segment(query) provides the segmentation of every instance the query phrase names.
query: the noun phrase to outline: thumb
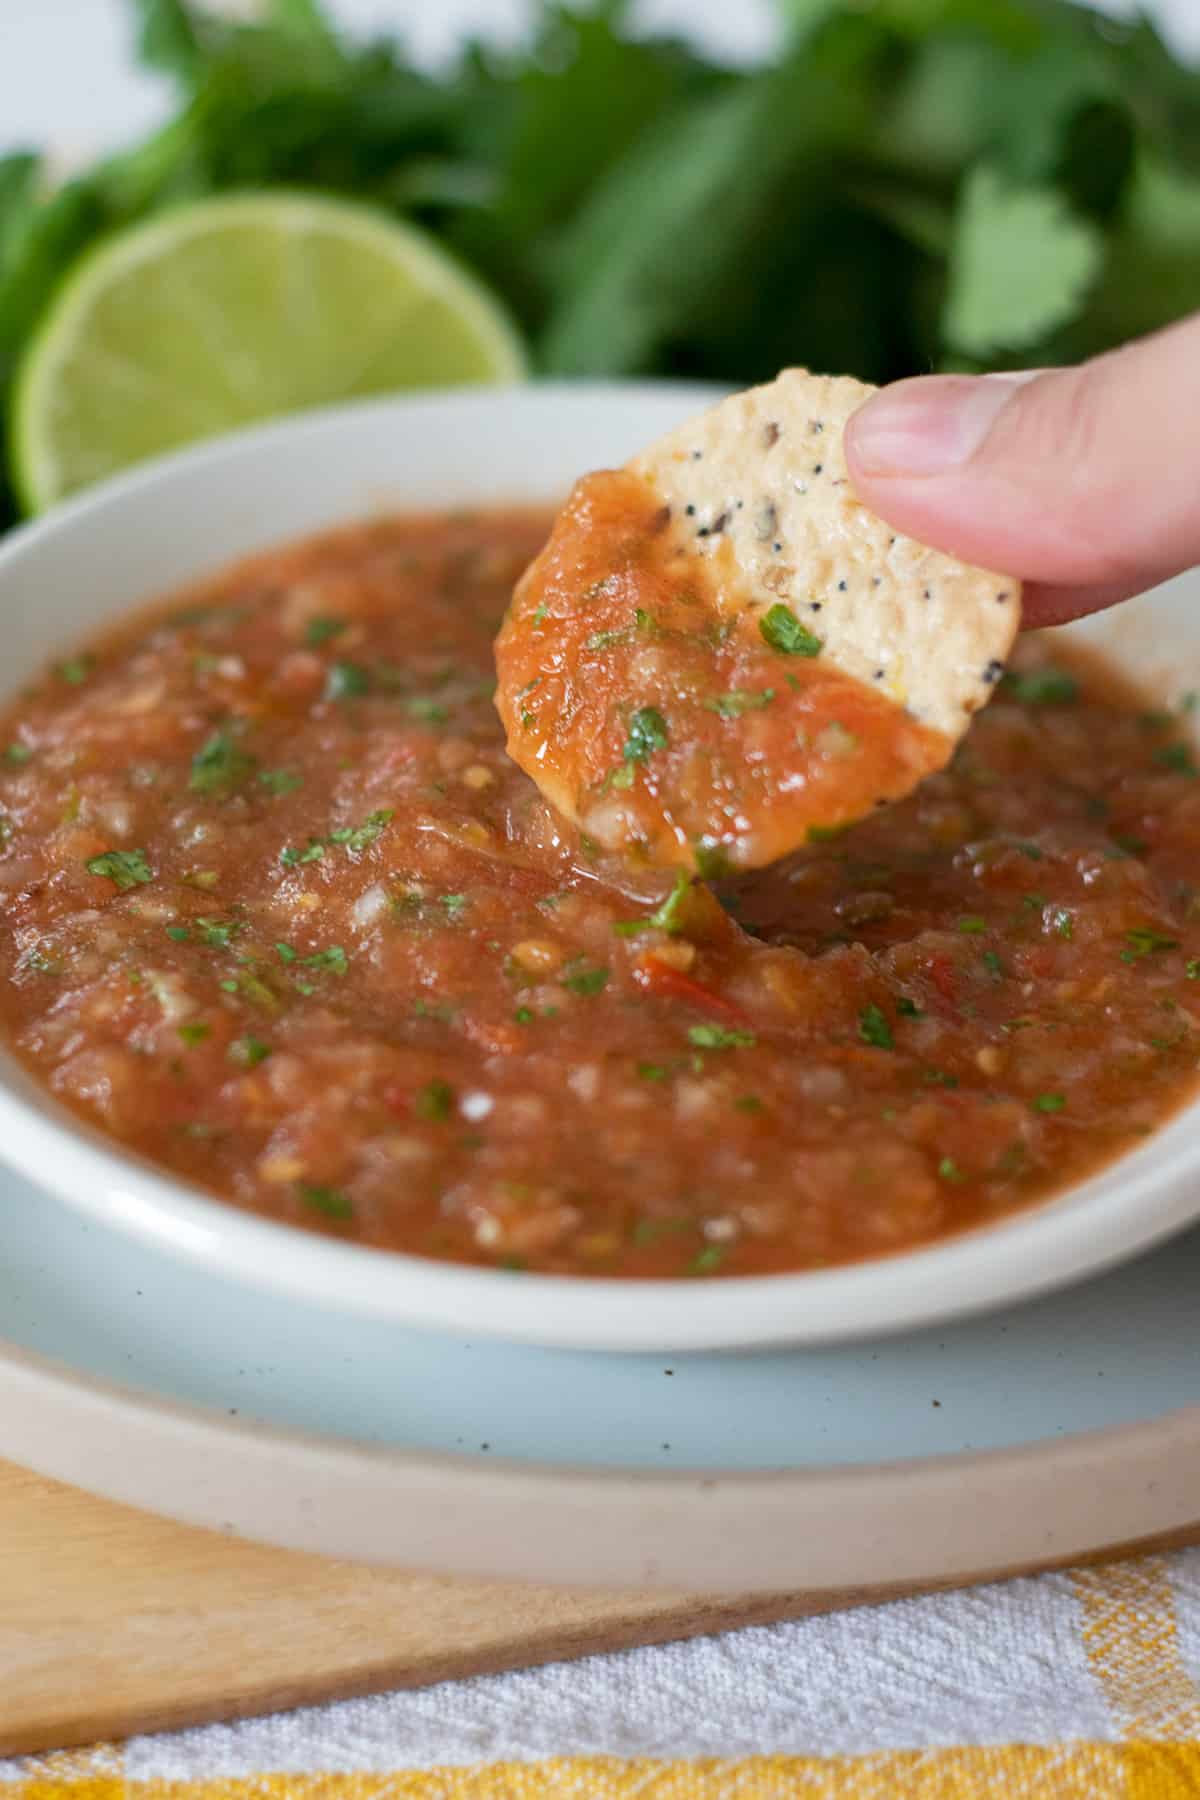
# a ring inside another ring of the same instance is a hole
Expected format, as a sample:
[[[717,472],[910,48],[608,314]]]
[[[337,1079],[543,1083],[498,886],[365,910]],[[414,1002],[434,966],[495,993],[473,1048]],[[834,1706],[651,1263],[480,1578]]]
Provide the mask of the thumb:
[[[976,564],[1027,580],[1025,623],[1053,624],[1136,593],[1200,561],[1200,314],[1187,321],[1082,366],[1027,374],[976,377],[940,376],[902,381],[872,397],[851,420],[845,441],[851,480],[863,503],[908,535]]]

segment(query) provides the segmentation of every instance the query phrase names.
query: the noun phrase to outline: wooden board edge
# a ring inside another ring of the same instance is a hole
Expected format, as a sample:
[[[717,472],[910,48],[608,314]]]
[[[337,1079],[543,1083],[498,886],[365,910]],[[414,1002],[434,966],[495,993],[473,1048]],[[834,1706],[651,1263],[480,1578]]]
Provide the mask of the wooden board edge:
[[[1131,1541],[1084,1556],[1054,1558],[1018,1568],[987,1568],[966,1576],[924,1583],[762,1596],[659,1597],[656,1611],[640,1613],[634,1598],[629,1614],[592,1624],[583,1616],[577,1624],[527,1635],[518,1633],[480,1655],[464,1650],[420,1659],[419,1665],[369,1657],[352,1668],[282,1685],[270,1680],[245,1688],[234,1709],[226,1703],[172,1702],[131,1715],[101,1711],[82,1695],[75,1711],[60,1709],[8,1725],[0,1721],[0,1755],[17,1756],[80,1748],[100,1742],[248,1718],[396,1690],[414,1688],[712,1634],[745,1627],[808,1617],[1075,1567],[1101,1564],[1134,1556],[1166,1553],[1200,1544],[1200,1521],[1191,1526]]]

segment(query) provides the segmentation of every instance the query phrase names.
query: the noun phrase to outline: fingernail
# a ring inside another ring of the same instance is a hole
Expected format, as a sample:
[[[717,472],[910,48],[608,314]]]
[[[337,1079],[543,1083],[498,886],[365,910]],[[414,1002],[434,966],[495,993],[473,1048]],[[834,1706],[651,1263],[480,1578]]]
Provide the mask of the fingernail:
[[[928,377],[901,382],[873,397],[854,415],[847,430],[855,466],[864,474],[888,477],[931,477],[962,466],[975,455],[1017,389],[1035,377],[1040,370],[978,377],[960,376]]]

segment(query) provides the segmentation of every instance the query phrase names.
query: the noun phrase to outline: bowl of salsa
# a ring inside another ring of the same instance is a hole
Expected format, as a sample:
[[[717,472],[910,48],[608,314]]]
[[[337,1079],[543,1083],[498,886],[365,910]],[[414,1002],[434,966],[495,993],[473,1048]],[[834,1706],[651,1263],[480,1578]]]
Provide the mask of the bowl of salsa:
[[[1077,1280],[1185,1225],[1200,1209],[1200,1136],[1193,1104],[1200,1042],[1200,777],[1192,732],[1200,655],[1196,582],[1183,579],[1111,615],[1025,640],[950,764],[906,799],[760,872],[698,879],[627,862],[560,817],[507,755],[494,703],[494,640],[512,591],[578,473],[615,464],[712,398],[696,387],[636,382],[387,400],[283,422],[147,466],[18,531],[0,550],[5,653],[0,720],[0,1154],[47,1194],[247,1282],[412,1323],[577,1347],[651,1350],[822,1341],[918,1326]]]

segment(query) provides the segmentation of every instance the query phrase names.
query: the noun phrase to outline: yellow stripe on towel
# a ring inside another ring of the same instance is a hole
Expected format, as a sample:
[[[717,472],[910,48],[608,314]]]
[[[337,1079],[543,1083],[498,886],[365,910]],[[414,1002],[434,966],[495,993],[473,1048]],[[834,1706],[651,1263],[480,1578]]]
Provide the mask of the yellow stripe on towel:
[[[962,1748],[829,1758],[770,1756],[731,1760],[681,1760],[573,1758],[374,1774],[280,1774],[177,1782],[156,1780],[81,1784],[38,1781],[0,1790],[3,1800],[1186,1800],[1200,1792],[1200,1749],[1093,1744],[1054,1747]]]
[[[1153,1557],[1074,1571],[1073,1580],[1082,1611],[1082,1636],[1090,1667],[1112,1713],[1114,1725],[1126,1740],[1200,1741],[1200,1693],[1185,1667],[1180,1649],[1173,1595],[1165,1557]]]

